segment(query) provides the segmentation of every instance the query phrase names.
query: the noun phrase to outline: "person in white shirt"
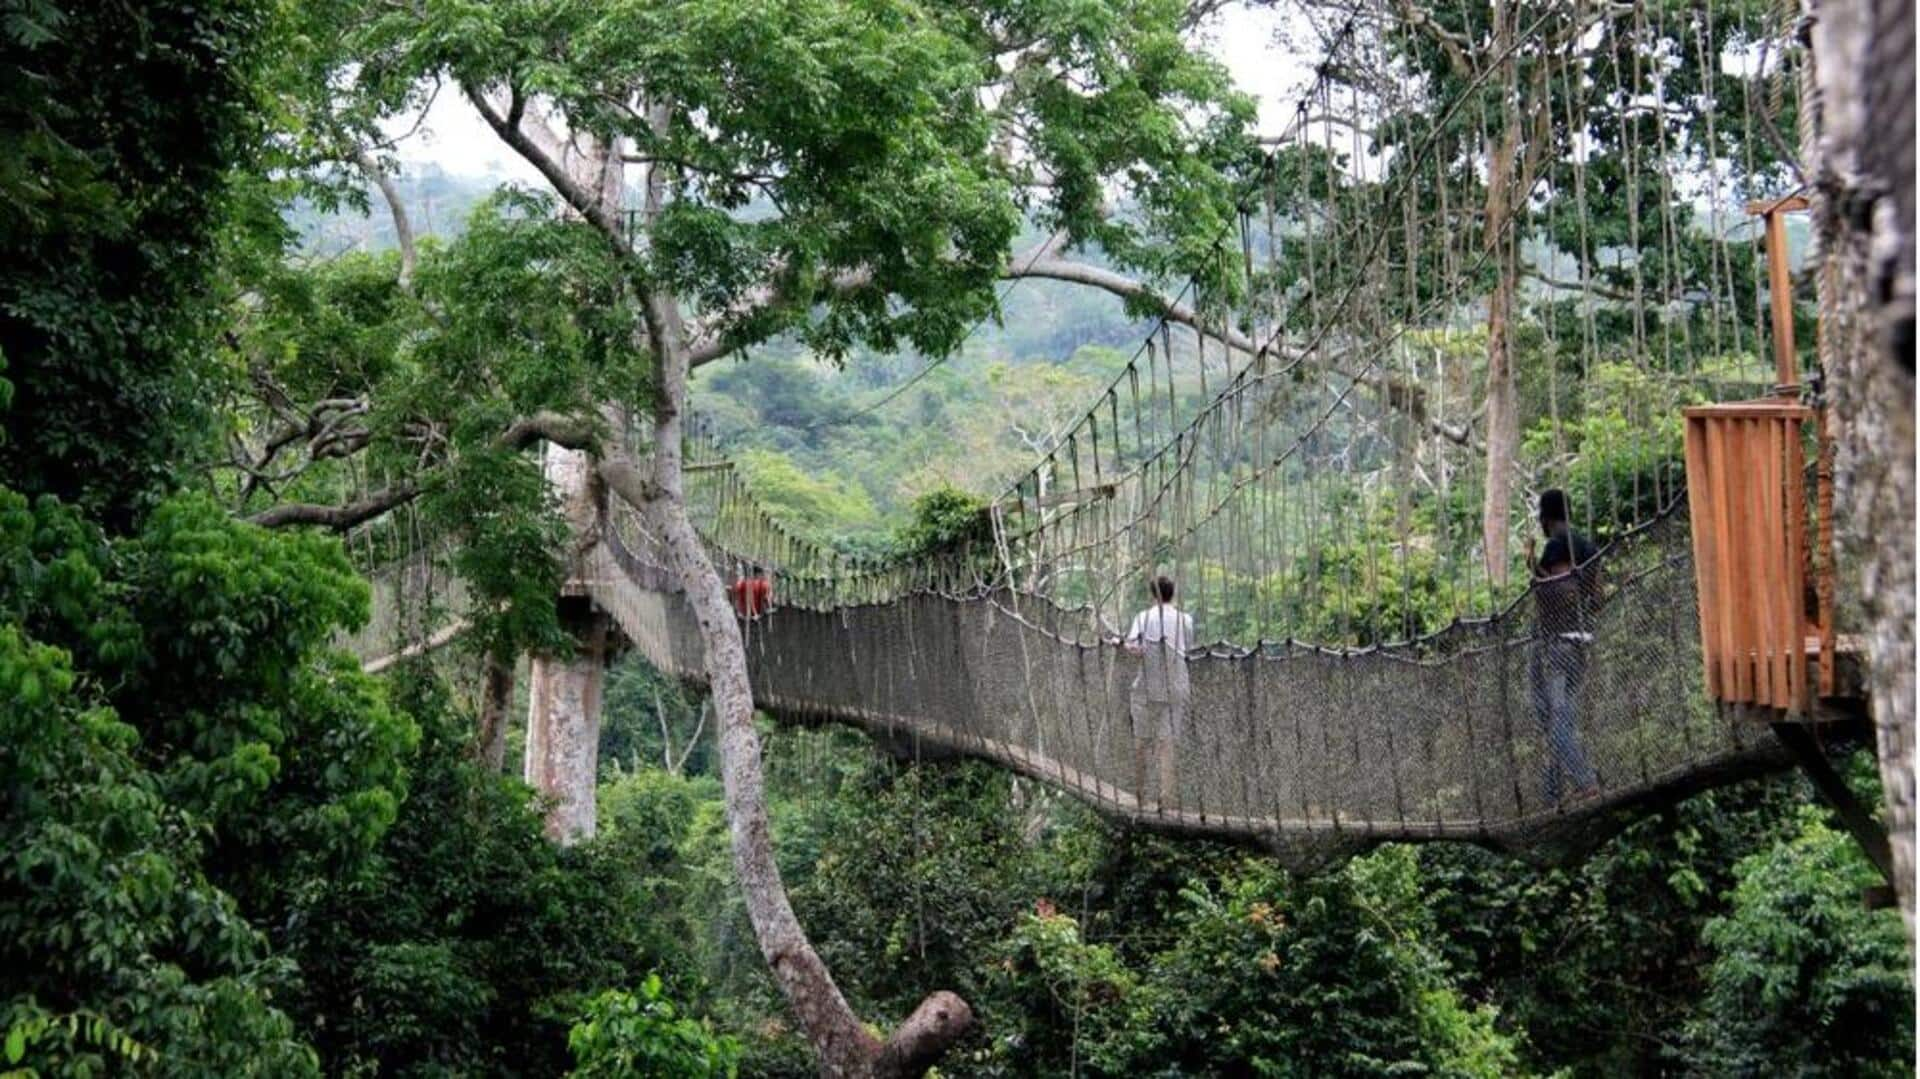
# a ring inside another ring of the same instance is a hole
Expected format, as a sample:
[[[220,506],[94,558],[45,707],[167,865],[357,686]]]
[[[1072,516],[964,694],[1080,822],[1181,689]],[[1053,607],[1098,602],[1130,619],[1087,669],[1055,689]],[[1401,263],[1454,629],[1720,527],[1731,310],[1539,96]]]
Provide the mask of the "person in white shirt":
[[[1159,806],[1168,807],[1175,802],[1175,743],[1183,728],[1190,697],[1190,687],[1186,657],[1194,642],[1194,619],[1173,605],[1175,582],[1162,575],[1149,584],[1155,604],[1141,611],[1133,620],[1123,643],[1128,652],[1142,657],[1141,667],[1130,689],[1130,713],[1134,743],[1135,792],[1144,804],[1149,761],[1155,765]]]

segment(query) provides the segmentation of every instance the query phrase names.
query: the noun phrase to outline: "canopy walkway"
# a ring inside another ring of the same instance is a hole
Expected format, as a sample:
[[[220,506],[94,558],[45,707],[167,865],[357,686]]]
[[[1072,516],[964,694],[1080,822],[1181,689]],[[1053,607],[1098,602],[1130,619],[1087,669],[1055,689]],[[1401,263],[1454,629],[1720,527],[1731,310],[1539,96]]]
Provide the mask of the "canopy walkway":
[[[776,609],[743,622],[755,704],[786,718],[854,723],[919,756],[970,755],[1010,768],[1146,828],[1254,841],[1301,861],[1376,840],[1467,840],[1527,853],[1578,848],[1605,834],[1627,807],[1658,803],[1793,763],[1766,724],[1819,721],[1852,694],[1832,608],[1824,441],[1806,450],[1822,402],[1798,380],[1784,214],[1806,201],[1752,202],[1788,177],[1781,102],[1804,75],[1787,25],[1767,15],[1580,3],[1530,5],[1441,77],[1337,83],[1337,71],[1394,70],[1381,34],[1341,30],[1289,130],[1256,170],[1204,268],[1170,300],[1120,374],[971,527],[891,558],[857,558],[797,532],[764,506],[712,437],[689,444],[685,500],[724,578],[761,564],[774,571]],[[655,667],[691,681],[705,677],[700,633],[663,554],[634,512],[614,506],[572,560],[569,592],[606,614]],[[1573,492],[1573,529],[1604,543],[1570,615],[1553,617],[1507,537],[1531,526],[1533,491],[1487,443],[1518,444],[1519,354],[1527,354],[1532,399],[1557,418],[1534,453],[1538,475]],[[1118,640],[1153,577],[1172,577],[1202,639],[1188,654],[1186,707],[1143,719],[1135,685],[1143,661]],[[461,595],[418,553],[385,581],[380,615],[356,645],[369,657],[426,649],[458,632]],[[405,594],[434,596],[439,617],[401,619]],[[1836,300],[1819,273],[1821,314]]]
[[[914,755],[982,758],[1071,793],[1105,813],[1160,832],[1253,840],[1290,859],[1312,860],[1348,846],[1386,840],[1467,840],[1525,853],[1579,848],[1606,834],[1615,809],[1666,801],[1791,764],[1764,726],[1728,720],[1706,696],[1685,517],[1670,514],[1617,544],[1607,557],[1638,566],[1601,610],[1578,734],[1594,770],[1595,788],[1580,800],[1548,801],[1542,784],[1554,754],[1535,718],[1528,668],[1538,647],[1530,602],[1402,644],[1344,651],[1293,644],[1207,649],[1191,658],[1192,707],[1176,738],[1172,798],[1140,785],[1127,694],[1141,661],[1114,644],[1074,639],[1075,614],[1003,588],[965,594],[925,591],[884,602],[821,610],[779,609],[746,626],[755,703],[784,718],[854,723]],[[586,555],[581,585],[655,667],[692,681],[703,680],[703,659],[691,612],[662,569],[616,535]]]
[[[1578,746],[1592,772],[1591,789],[1552,796],[1547,782],[1558,761],[1534,692],[1542,641],[1532,598],[1412,640],[1361,648],[1332,648],[1290,643],[1199,648],[1190,658],[1191,704],[1174,738],[1170,786],[1140,762],[1128,694],[1142,662],[1109,637],[1085,637],[1086,611],[1066,611],[1042,597],[999,586],[953,591],[928,588],[878,601],[816,609],[781,607],[743,624],[755,703],[788,721],[853,723],[917,760],[964,756],[986,760],[1072,794],[1108,815],[1157,832],[1255,842],[1298,865],[1378,841],[1466,840],[1544,859],[1582,851],[1619,827],[1623,809],[1667,804],[1694,793],[1788,767],[1795,761],[1755,716],[1718,702],[1707,689],[1688,516],[1683,502],[1601,553],[1615,571],[1597,613],[1578,715]],[[662,672],[697,684],[705,679],[704,656],[691,608],[633,515],[621,514],[619,526],[581,554],[570,589],[610,615],[628,641]]]

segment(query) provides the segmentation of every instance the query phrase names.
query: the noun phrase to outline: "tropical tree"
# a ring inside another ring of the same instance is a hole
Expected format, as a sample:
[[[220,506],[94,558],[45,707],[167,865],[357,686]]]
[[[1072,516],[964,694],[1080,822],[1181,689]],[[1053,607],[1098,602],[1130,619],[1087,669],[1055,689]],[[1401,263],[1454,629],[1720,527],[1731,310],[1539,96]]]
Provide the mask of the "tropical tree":
[[[1183,40],[1194,12],[1167,0],[952,6],[881,0],[746,3],[694,1],[601,10],[534,1],[481,9],[432,5],[330,5],[324,13],[350,59],[306,101],[315,128],[375,142],[371,119],[413,107],[437,85],[458,91],[503,143],[540,173],[561,213],[515,199],[448,251],[443,285],[430,251],[404,253],[392,289],[413,293],[420,314],[387,378],[358,373],[294,396],[266,351],[256,427],[238,440],[253,472],[264,450],[370,462],[380,485],[346,484],[347,469],[320,468],[256,515],[264,523],[352,529],[416,502],[482,539],[476,569],[528,551],[532,534],[494,521],[556,520],[530,478],[543,475],[574,535],[595,527],[597,487],[636,508],[665,542],[700,625],[714,699],[737,868],[763,952],[829,1072],[909,1072],[926,1064],[969,1022],[964,1001],[937,994],[883,1044],[850,1011],[793,917],[773,862],[743,653],[723,590],[685,510],[682,475],[689,371],[785,333],[832,358],[859,344],[942,354],[995,309],[995,282],[1016,275],[1072,280],[1191,322],[1194,312],[1162,298],[1146,282],[1191,267],[1231,216],[1237,171],[1251,162],[1248,102]],[[595,698],[605,627],[575,623],[575,643],[535,658],[536,722],[578,729],[595,721],[551,703]],[[559,797],[567,831],[590,831],[592,768],[570,767]],[[549,611],[522,578],[479,590],[485,612]],[[616,436],[634,413],[649,421],[650,453],[636,457]],[[1035,249],[1010,252],[1023,213],[1048,231]],[[1123,271],[1076,261],[1068,252],[1096,245]],[[540,473],[522,450],[545,444]],[[556,560],[537,584],[552,595]]]
[[[94,8],[49,0],[29,0],[0,6],[0,241],[0,348],[13,394],[0,463],[11,484],[28,496],[57,493],[101,513],[114,531],[128,530],[188,462],[201,458],[196,438],[208,419],[203,348],[215,311],[190,301],[205,294],[215,267],[220,226],[236,195],[232,171],[253,161],[261,135],[256,80],[277,37],[268,4],[223,0],[182,11],[171,6]]]
[[[1528,367],[1584,373],[1599,362],[1632,362],[1684,374],[1737,349],[1754,307],[1758,231],[1727,210],[1728,201],[1778,196],[1792,182],[1796,115],[1768,108],[1780,80],[1796,78],[1794,53],[1784,49],[1769,5],[1529,4],[1428,5],[1411,0],[1307,0],[1285,6],[1330,35],[1337,25],[1363,44],[1345,52],[1312,122],[1355,134],[1355,149],[1339,167],[1365,174],[1355,158],[1376,157],[1381,184],[1416,195],[1384,237],[1384,257],[1411,270],[1391,317],[1411,318],[1434,307],[1484,323],[1482,386],[1470,420],[1447,423],[1428,415],[1430,388],[1378,380],[1368,386],[1433,436],[1485,457],[1479,529],[1488,576],[1497,586],[1510,571],[1509,536],[1523,427],[1521,384]],[[1523,315],[1544,330],[1548,340],[1527,356]]]

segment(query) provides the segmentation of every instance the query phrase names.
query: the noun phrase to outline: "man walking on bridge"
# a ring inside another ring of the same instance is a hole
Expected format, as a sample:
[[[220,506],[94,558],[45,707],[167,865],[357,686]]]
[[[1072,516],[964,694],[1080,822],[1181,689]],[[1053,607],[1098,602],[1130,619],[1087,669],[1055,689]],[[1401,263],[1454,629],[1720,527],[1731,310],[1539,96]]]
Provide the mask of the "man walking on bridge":
[[[1148,761],[1154,762],[1157,781],[1157,804],[1164,809],[1175,803],[1175,743],[1183,728],[1191,693],[1185,653],[1194,645],[1194,619],[1172,605],[1176,587],[1170,578],[1160,575],[1149,584],[1154,604],[1137,614],[1123,642],[1128,652],[1142,657],[1141,667],[1131,687],[1130,713],[1134,743],[1135,794],[1145,808]]]
[[[1547,742],[1548,759],[1544,771],[1544,795],[1549,802],[1558,803],[1570,791],[1577,798],[1597,793],[1596,779],[1578,735],[1579,701],[1587,670],[1589,649],[1593,640],[1593,614],[1599,591],[1599,568],[1595,546],[1570,527],[1567,495],[1560,489],[1548,489],[1539,498],[1539,520],[1548,544],[1536,562],[1531,538],[1526,549],[1535,600],[1538,638],[1529,668],[1536,717]]]

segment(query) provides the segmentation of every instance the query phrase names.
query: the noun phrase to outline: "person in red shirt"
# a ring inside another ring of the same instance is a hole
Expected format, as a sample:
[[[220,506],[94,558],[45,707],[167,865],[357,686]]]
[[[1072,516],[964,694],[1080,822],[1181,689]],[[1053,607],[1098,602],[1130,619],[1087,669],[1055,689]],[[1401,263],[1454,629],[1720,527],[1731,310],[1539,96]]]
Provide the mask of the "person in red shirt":
[[[750,620],[756,619],[770,610],[772,603],[772,586],[762,566],[754,565],[751,570],[751,575],[739,579],[729,588],[737,614],[741,617]]]

